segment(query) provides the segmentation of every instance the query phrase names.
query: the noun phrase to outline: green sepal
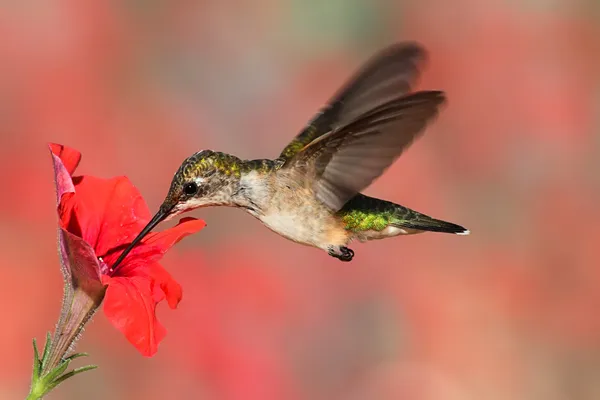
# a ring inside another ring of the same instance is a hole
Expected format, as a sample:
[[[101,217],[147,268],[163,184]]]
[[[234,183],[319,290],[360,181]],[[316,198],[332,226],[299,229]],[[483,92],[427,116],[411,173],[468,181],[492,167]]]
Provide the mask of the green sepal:
[[[40,375],[41,373],[42,365],[41,361],[39,357],[39,351],[38,351],[36,339],[34,337],[33,342],[34,355],[32,377],[31,379],[32,385],[39,380]]]
[[[52,370],[46,375],[42,378],[45,383],[49,385],[50,384],[51,384],[63,374],[68,367],[70,363],[70,360],[64,360],[56,367]]]
[[[47,363],[48,357],[49,352],[51,347],[52,341],[50,332],[47,332],[45,346],[44,344],[44,349],[43,354],[41,360],[41,362],[42,370],[46,363]]]
[[[64,358],[54,369],[42,376],[43,367],[48,361],[50,346],[51,348],[51,336],[48,332],[43,354],[41,359],[39,352],[36,339],[33,340],[34,359],[30,393],[27,400],[41,399],[57,386],[67,379],[83,372],[95,369],[97,365],[89,365],[77,368],[65,373],[70,364],[74,359],[88,356],[88,353],[76,353]]]
[[[48,387],[48,391],[52,390],[53,389],[65,380],[78,374],[87,371],[95,369],[99,366],[96,365],[89,365],[77,368],[76,368],[68,372],[54,380]]]
[[[66,360],[71,361],[77,358],[84,357],[90,356],[88,355],[90,354],[83,352],[81,353],[76,353],[69,356],[63,359]]]

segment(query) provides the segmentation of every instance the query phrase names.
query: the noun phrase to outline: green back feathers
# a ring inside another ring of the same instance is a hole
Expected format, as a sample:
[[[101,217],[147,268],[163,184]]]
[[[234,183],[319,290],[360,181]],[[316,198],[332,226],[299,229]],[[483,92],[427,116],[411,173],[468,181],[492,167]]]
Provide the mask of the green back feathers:
[[[328,132],[330,128],[326,126],[317,125],[315,122],[311,122],[301,133],[296,136],[292,142],[288,144],[280,154],[279,158],[286,160],[291,158],[298,153],[306,146],[312,142],[316,138]]]
[[[271,172],[277,168],[278,164],[276,161],[267,159],[257,159],[255,160],[248,160],[242,161],[240,167],[243,173],[247,173],[251,171],[256,171],[259,173],[263,174]]]

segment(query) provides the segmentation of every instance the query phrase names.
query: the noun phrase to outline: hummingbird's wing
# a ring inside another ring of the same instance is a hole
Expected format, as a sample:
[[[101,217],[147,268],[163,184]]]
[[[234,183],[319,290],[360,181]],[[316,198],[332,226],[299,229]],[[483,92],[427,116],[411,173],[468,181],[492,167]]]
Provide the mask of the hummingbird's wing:
[[[281,167],[289,169],[297,179],[312,187],[318,199],[335,211],[341,209],[346,202],[366,187],[389,166],[437,114],[440,106],[445,102],[444,92],[435,91],[421,91],[398,98],[380,106],[364,114],[352,122],[338,129],[321,136],[314,140]]]
[[[346,125],[365,113],[378,107],[409,92],[419,75],[421,65],[425,62],[426,52],[419,44],[408,42],[393,45],[383,50],[368,61],[333,97],[328,103],[282,152],[279,158],[285,160],[289,160],[313,140],[331,131],[336,130]]]

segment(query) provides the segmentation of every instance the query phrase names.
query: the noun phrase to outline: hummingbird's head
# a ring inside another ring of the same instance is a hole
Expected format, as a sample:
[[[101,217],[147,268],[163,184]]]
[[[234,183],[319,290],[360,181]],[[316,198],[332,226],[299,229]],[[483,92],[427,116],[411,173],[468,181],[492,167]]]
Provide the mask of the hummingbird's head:
[[[222,153],[209,150],[203,150],[187,158],[182,164],[173,177],[169,191],[160,208],[167,213],[166,220],[176,215],[201,207],[230,204],[235,185],[232,184],[239,181],[241,163],[237,157]]]
[[[216,205],[226,205],[231,203],[231,197],[236,188],[235,182],[239,183],[241,160],[234,156],[209,150],[203,150],[187,158],[181,165],[173,177],[169,191],[158,211],[151,220],[125,250],[113,265],[113,270],[120,263],[136,244],[140,242],[156,225],[177,215],[197,208]]]

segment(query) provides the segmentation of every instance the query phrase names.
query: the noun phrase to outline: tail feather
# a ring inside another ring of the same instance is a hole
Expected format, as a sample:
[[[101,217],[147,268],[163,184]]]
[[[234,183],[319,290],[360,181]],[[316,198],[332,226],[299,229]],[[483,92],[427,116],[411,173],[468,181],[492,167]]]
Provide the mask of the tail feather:
[[[400,228],[420,230],[425,231],[449,233],[460,235],[469,235],[470,231],[462,226],[452,223],[436,219],[401,206],[400,207],[402,210],[398,213],[400,214],[390,225]]]
[[[401,234],[416,233],[425,231],[450,233],[460,235],[468,235],[471,231],[459,225],[436,219],[403,206],[387,201],[370,197],[359,193],[348,202],[344,206],[338,213],[346,225],[346,229],[353,231],[362,240],[380,239]],[[391,231],[386,230],[387,227],[399,228]]]

